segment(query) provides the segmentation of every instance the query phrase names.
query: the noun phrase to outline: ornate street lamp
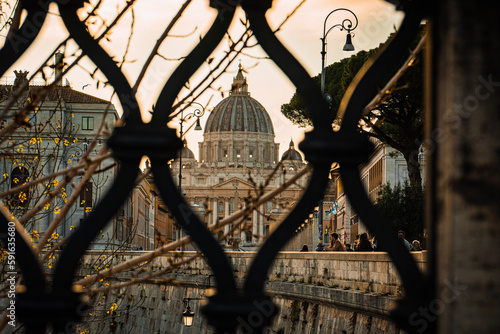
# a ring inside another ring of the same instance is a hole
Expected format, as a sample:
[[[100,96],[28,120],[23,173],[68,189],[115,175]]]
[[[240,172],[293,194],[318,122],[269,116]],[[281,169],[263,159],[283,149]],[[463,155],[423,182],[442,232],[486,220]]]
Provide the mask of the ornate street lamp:
[[[325,94],[325,67],[326,45],[326,37],[331,30],[337,27],[342,31],[347,30],[346,42],[343,48],[343,51],[354,51],[355,49],[352,43],[352,36],[351,32],[358,26],[358,18],[351,10],[344,8],[339,8],[330,12],[326,17],[324,21],[323,36],[321,39],[322,45],[322,49],[321,53],[322,57],[321,82],[321,91],[322,95],[330,105],[332,101],[332,98],[330,94]],[[348,18],[344,19],[341,23],[336,24],[332,26],[327,30],[326,28],[329,17],[334,13],[339,11],[346,11],[354,16],[354,26],[352,20]],[[323,250],[323,198],[319,203],[318,219],[319,241],[316,250],[320,251]]]
[[[189,299],[188,299],[186,308],[182,315],[183,319],[184,326],[189,327],[191,327],[193,322],[195,313],[191,311],[191,309],[189,303]]]
[[[184,300],[183,301],[186,307],[183,313],[182,312],[182,317],[184,326],[189,327],[191,327],[193,323],[195,314],[191,309],[189,302],[192,300],[199,300],[202,298],[184,298]]]
[[[184,135],[194,126],[195,131],[199,131],[203,129],[200,124],[200,118],[204,115],[206,107],[199,103],[194,101],[189,103],[189,105],[195,104],[201,107],[201,109],[196,109],[192,112],[184,115],[184,109],[181,109],[180,116],[179,125],[179,133],[180,139],[183,139]],[[182,153],[184,146],[184,142],[179,151],[179,165],[178,186],[178,190],[181,195],[186,195],[182,191]],[[186,131],[183,131],[183,123],[187,121],[194,117],[197,118],[196,122],[192,124],[188,127]],[[183,229],[179,228],[179,239],[182,238],[182,230]],[[182,250],[184,250],[184,246],[182,246]]]
[[[191,102],[190,105],[195,104],[201,107],[201,109],[196,109],[192,112],[185,115],[182,108],[179,123],[180,127],[179,133],[181,140],[183,137],[194,125],[194,131],[201,131],[202,129],[200,122],[200,118],[204,115],[206,107],[197,102]],[[184,144],[179,151],[179,176],[178,189],[182,194],[182,152]],[[191,119],[193,117],[197,118],[196,122],[191,125],[186,131],[183,131],[183,123]]]
[[[340,8],[334,10],[329,13],[325,19],[324,23],[323,36],[321,39],[322,45],[322,50],[321,52],[322,58],[321,91],[324,96],[325,79],[325,75],[324,71],[325,67],[326,45],[326,38],[329,32],[334,28],[339,27],[340,31],[347,30],[346,42],[343,48],[343,51],[354,51],[355,49],[352,43],[352,36],[351,32],[356,28],[358,24],[358,20],[356,15],[351,10],[344,8]],[[332,26],[326,31],[327,19],[336,11],[346,11],[352,14],[355,20],[355,24],[349,19],[343,19],[342,23],[336,24]]]

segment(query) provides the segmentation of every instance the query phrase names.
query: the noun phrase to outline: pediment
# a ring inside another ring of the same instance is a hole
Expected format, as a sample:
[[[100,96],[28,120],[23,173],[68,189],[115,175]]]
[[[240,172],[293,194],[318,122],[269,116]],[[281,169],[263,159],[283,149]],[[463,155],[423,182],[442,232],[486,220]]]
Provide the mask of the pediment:
[[[235,190],[236,188],[236,182],[237,184],[237,189],[240,190],[249,190],[254,189],[254,187],[251,183],[247,181],[237,177],[234,177],[230,179],[216,185],[212,187],[212,189],[227,190]]]

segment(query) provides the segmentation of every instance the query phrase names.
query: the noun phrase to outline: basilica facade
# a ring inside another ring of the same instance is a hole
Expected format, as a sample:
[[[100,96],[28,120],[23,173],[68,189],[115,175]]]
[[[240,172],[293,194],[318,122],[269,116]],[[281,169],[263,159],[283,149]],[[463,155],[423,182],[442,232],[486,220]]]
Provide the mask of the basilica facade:
[[[192,204],[207,225],[211,226],[244,206],[246,201],[256,197],[260,189],[268,192],[284,183],[305,166],[302,156],[295,148],[295,143],[291,141],[289,147],[280,157],[279,144],[275,142],[275,134],[272,120],[265,108],[255,99],[251,97],[241,64],[239,70],[235,77],[228,97],[219,102],[211,112],[204,127],[204,141],[199,143],[199,161],[186,143],[181,151],[181,159],[177,158],[170,165],[172,173],[181,183],[182,190],[188,202]],[[243,247],[256,245],[261,239],[269,234],[299,198],[303,188],[307,185],[307,177],[302,177],[299,181],[262,206],[247,217],[245,223],[226,239],[226,243]],[[230,231],[232,227],[227,225],[224,230],[218,231],[219,236]]]

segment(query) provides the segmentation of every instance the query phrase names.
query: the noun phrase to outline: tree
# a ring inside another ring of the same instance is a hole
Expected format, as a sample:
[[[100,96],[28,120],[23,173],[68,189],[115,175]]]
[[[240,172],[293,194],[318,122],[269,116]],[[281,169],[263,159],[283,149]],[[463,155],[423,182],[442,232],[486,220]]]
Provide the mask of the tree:
[[[365,109],[365,115],[359,123],[359,131],[377,139],[401,152],[406,161],[411,185],[421,185],[422,180],[418,158],[419,149],[423,139],[422,83],[422,71],[421,62],[418,53],[422,47],[422,33],[417,40],[413,43],[414,51],[396,74],[389,73],[385,81],[389,84],[383,90],[379,97]],[[326,76],[325,92],[331,95],[333,99],[330,108],[330,112],[337,114],[342,97],[355,75],[367,60],[378,51],[380,47],[369,51],[361,51],[349,58],[344,59],[327,67],[325,71]],[[311,119],[300,97],[296,92],[289,103],[281,106],[281,112],[295,124],[302,127],[311,125]],[[319,83],[321,78],[319,74],[314,79]],[[399,86],[395,85],[399,82]]]
[[[0,161],[6,172],[0,174],[0,209],[2,214],[14,223],[17,231],[22,235],[31,235],[31,240],[26,240],[33,252],[41,257],[39,261],[48,277],[52,274],[57,252],[75,232],[73,226],[69,227],[68,235],[61,235],[56,231],[65,230],[65,219],[73,215],[77,218],[85,218],[99,199],[97,182],[105,182],[104,176],[114,164],[101,166],[104,160],[112,158],[105,145],[92,155],[102,136],[107,139],[111,132],[96,118],[96,134],[87,142],[84,134],[79,130],[93,130],[94,120],[83,116],[79,120],[80,128],[74,128],[73,113],[63,99],[49,99],[50,95],[65,89],[59,83],[63,76],[76,67],[85,70],[97,88],[110,85],[98,68],[81,61],[87,55],[67,38],[58,45],[40,67],[30,73],[20,72],[21,77],[15,88],[0,84]],[[106,293],[165,275],[181,263],[177,262],[154,272],[153,259],[192,241],[188,236],[164,245],[159,245],[155,253],[126,260],[119,256],[122,247],[113,252],[101,252],[90,275],[74,283],[80,288],[85,287],[84,294],[91,296],[98,290]],[[86,25],[87,31],[95,41],[104,44],[119,69],[124,69],[135,60],[128,54],[135,28],[135,14],[134,9],[139,1],[124,1],[113,10],[106,10],[117,5],[114,1],[80,1],[84,8],[78,12],[82,22]],[[178,97],[170,115],[170,119],[178,117],[182,111],[202,95],[212,92],[224,93],[214,85],[221,76],[228,75],[227,68],[255,43],[248,22],[242,21],[244,30],[236,35],[228,32],[225,39],[228,43],[227,50],[207,59],[198,76],[185,84]],[[267,194],[269,181],[264,185],[254,183],[254,191],[245,198],[245,207],[210,229],[214,234],[228,226],[232,226],[229,232],[222,234],[221,240],[227,238],[248,220],[245,218],[256,212],[263,215],[258,208],[306,175],[311,169],[307,167]],[[165,40],[174,37],[171,30],[191,3],[187,0],[180,7],[170,21],[165,22],[164,30],[149,54],[136,78],[131,78],[132,93],[138,95],[141,89],[151,89],[145,79],[149,75],[159,76],[156,62],[181,62],[185,57],[185,53],[173,59],[165,57]],[[1,14],[12,18],[0,27],[3,45],[10,45],[9,37],[22,26],[21,14],[24,9],[22,1],[6,0],[1,4],[10,4],[10,13]],[[131,274],[132,279],[119,283],[113,282],[112,275],[137,268],[144,269]],[[131,31],[125,47],[123,38],[114,38],[113,31],[121,23]],[[6,243],[0,241],[0,274],[8,271],[6,256]],[[126,246],[138,225],[126,222],[119,225],[128,229],[121,240]],[[6,298],[9,285],[5,283],[6,275],[0,275],[0,298]],[[45,84],[30,93],[35,85],[32,81],[35,77],[45,79]],[[7,312],[0,316],[0,332],[6,327]],[[181,38],[190,38],[197,44],[199,38],[192,33]],[[36,230],[36,223],[44,219],[44,230]],[[61,62],[54,63],[55,54],[62,54]],[[112,305],[108,309],[111,317],[116,307]],[[141,174],[135,184],[139,184],[146,175]],[[140,1],[143,5],[148,7],[148,1]],[[290,15],[284,18],[283,24],[289,19]],[[35,22],[40,12],[35,12]],[[279,163],[272,175],[280,168]],[[202,255],[198,252],[192,259]],[[99,239],[105,238],[104,231]],[[54,82],[48,79],[56,77]],[[148,210],[142,204],[141,209]]]
[[[423,224],[424,190],[419,186],[407,184],[402,186],[399,184],[393,188],[389,184],[385,184],[379,192],[379,196],[375,205],[376,209],[387,218],[388,218],[395,230],[404,230],[406,234],[406,239],[410,241],[416,239],[421,241],[423,238]]]

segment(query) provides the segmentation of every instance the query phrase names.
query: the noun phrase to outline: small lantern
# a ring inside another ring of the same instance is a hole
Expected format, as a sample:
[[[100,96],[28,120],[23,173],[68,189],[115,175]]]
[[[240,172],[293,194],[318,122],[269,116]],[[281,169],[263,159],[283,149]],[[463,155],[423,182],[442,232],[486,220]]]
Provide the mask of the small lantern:
[[[184,326],[189,327],[191,327],[193,322],[195,313],[191,311],[190,304],[189,306],[189,301],[188,299],[186,309],[182,314]]]

